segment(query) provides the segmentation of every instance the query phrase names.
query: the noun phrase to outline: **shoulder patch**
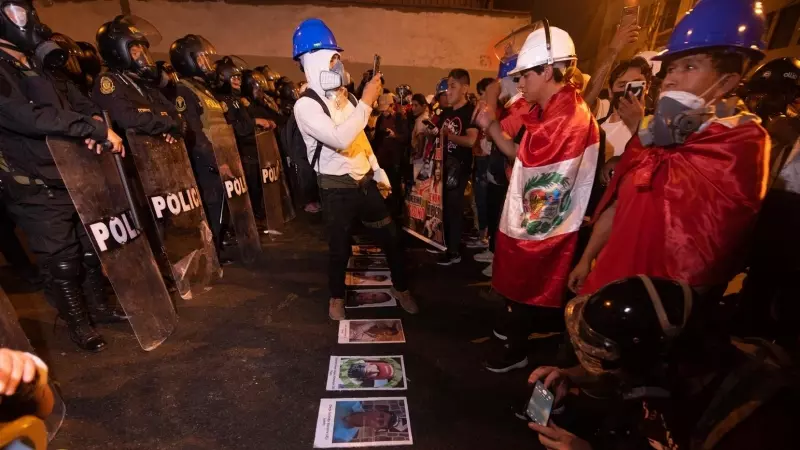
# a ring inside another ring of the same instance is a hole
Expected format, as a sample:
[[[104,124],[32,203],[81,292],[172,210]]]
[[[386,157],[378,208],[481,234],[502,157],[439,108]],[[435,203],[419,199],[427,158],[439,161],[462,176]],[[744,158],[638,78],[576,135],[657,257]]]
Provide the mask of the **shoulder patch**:
[[[115,90],[115,86],[112,79],[107,76],[102,76],[100,80],[100,93],[107,95],[113,93]]]
[[[178,96],[175,101],[176,109],[179,112],[184,112],[186,109],[186,105],[185,100],[182,96]]]

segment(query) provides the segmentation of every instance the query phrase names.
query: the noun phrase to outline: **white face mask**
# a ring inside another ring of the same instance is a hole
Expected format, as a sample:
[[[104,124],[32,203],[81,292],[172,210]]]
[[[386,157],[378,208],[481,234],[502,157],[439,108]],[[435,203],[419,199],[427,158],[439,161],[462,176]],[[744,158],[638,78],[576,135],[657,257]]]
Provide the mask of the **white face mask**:
[[[698,109],[705,106],[705,100],[701,97],[691,93],[683,91],[668,91],[664,92],[661,92],[659,96],[659,101],[664,98],[670,98],[680,103],[690,109]]]
[[[325,91],[332,91],[338,89],[346,84],[346,74],[342,61],[338,59],[331,70],[324,70],[320,72],[320,86]]]

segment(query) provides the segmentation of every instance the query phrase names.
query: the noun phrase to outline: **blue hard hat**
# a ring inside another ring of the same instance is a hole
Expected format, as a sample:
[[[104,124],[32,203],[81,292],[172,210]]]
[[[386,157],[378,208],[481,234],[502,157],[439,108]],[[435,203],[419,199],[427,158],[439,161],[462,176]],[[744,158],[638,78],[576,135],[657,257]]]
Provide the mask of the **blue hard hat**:
[[[293,35],[293,58],[296,62],[302,55],[315,50],[326,49],[330,50],[343,51],[341,47],[339,47],[331,30],[321,19],[311,18],[304,21],[297,27]]]
[[[655,60],[671,59],[696,50],[710,49],[733,50],[744,54],[756,60],[763,58],[765,45],[762,39],[765,28],[765,20],[760,2],[749,0],[701,0],[694,8],[688,11],[684,18],[675,27],[670,37],[666,50],[653,58]]]
[[[448,91],[448,79],[446,78],[442,78],[437,85],[436,90],[436,94],[437,96],[444,92]]]
[[[503,78],[507,77],[509,72],[513,70],[516,67],[518,55],[512,55],[514,56],[507,57],[500,61],[500,64],[497,78]]]

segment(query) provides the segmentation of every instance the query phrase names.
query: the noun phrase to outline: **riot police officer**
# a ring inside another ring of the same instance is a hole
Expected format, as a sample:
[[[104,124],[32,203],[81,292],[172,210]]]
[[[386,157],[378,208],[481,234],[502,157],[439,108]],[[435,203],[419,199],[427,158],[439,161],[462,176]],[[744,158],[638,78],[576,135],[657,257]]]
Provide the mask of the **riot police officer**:
[[[9,213],[29,238],[29,249],[34,253],[45,281],[45,295],[55,304],[68,325],[70,338],[83,350],[100,351],[106,347],[106,343],[93,327],[87,311],[86,302],[101,302],[89,305],[101,312],[106,308],[104,292],[84,292],[82,286],[83,264],[99,268],[99,262],[45,141],[48,136],[82,138],[90,151],[101,151],[101,142],[109,142],[113,152],[124,153],[122,140],[104,124],[100,116],[77,112],[76,101],[81,95],[71,83],[66,84],[66,92],[57,89],[51,76],[43,71],[42,67],[63,65],[68,55],[55,43],[48,40],[52,32],[40,22],[33,6],[27,0],[6,0],[0,7],[0,113],[3,125],[0,129],[0,144],[7,166],[3,172],[4,198]]]
[[[196,179],[200,188],[206,212],[218,252],[222,249],[223,225],[226,217],[224,193],[220,175],[234,178],[228,165],[217,166],[212,144],[203,130],[211,126],[211,111],[221,115],[224,107],[217,101],[208,87],[216,77],[212,59],[217,53],[213,45],[201,36],[190,34],[177,40],[171,45],[169,53],[171,63],[180,76],[180,80],[176,88],[175,107],[187,124],[186,143]]]
[[[96,80],[93,89],[92,98],[103,110],[108,111],[115,129],[124,131],[130,129],[146,135],[162,135],[169,143],[180,137],[180,126],[177,112],[172,102],[168,101],[158,88],[161,81],[161,74],[155,61],[150,54],[148,37],[141,31],[142,27],[132,26],[123,15],[99,27],[96,37],[99,50],[109,69]]]
[[[293,82],[288,77],[283,76],[276,83],[276,89],[278,93],[278,101],[280,108],[280,112],[286,119],[293,111],[294,105],[299,98],[298,90]]]
[[[261,72],[253,70],[243,70],[241,78],[241,91],[242,101],[246,106],[251,116],[264,119],[269,120],[281,125],[286,121],[281,115],[278,106],[275,102],[268,94],[270,88],[267,79]]]
[[[258,129],[270,130],[275,128],[275,123],[262,117],[252,117],[247,108],[241,101],[242,73],[243,61],[236,62],[231,56],[227,56],[216,62],[215,70],[216,74],[215,91],[217,100],[224,104],[225,117],[228,123],[233,127],[236,138],[237,146],[243,166],[246,182],[255,218],[261,220],[266,219],[260,177],[260,170],[256,140]]]

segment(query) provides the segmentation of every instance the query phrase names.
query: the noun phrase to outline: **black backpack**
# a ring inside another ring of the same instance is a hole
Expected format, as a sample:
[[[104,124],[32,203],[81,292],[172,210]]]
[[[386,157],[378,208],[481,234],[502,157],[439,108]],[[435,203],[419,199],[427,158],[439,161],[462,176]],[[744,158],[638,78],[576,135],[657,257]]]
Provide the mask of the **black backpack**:
[[[317,145],[311,162],[309,162],[306,145],[302,134],[297,125],[293,112],[289,117],[285,127],[281,135],[281,140],[286,153],[289,164],[294,170],[295,179],[298,187],[301,192],[309,192],[309,190],[315,190],[317,185],[316,175],[313,167],[318,164],[320,157],[323,144],[317,140]],[[329,117],[331,116],[329,109],[326,104],[315,91],[309,88],[303,93],[301,97],[307,97],[315,100]],[[348,100],[356,107],[357,101],[351,93]]]

